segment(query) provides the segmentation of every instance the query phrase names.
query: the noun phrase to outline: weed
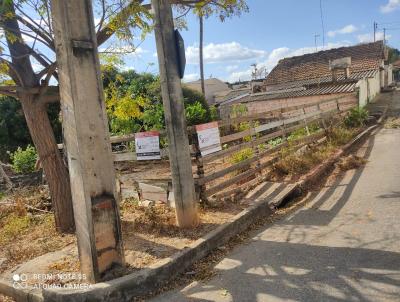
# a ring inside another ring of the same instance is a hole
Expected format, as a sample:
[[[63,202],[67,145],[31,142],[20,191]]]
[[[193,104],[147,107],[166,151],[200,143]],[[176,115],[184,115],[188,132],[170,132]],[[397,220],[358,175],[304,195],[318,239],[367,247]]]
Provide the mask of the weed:
[[[12,167],[15,172],[20,173],[29,173],[35,171],[35,167],[38,156],[36,150],[33,146],[28,145],[26,149],[24,151],[20,146],[14,153],[10,153],[10,157],[12,161]]]
[[[233,154],[230,159],[230,163],[232,164],[236,164],[253,157],[254,155],[253,149],[251,148],[246,148]]]
[[[338,127],[331,128],[328,134],[328,142],[334,146],[339,146],[343,145],[347,143],[353,138],[356,131],[354,128]]]
[[[328,144],[318,148],[312,149],[305,153],[301,154],[297,154],[293,152],[292,148],[285,148],[281,150],[281,160],[274,165],[274,170],[276,174],[281,175],[299,175],[307,173],[312,167],[321,162],[327,158],[331,155],[334,149],[332,145]]]
[[[271,145],[269,146],[275,147],[279,145],[283,142],[283,138],[281,137],[277,137],[268,141],[268,145]]]
[[[309,134],[312,134],[318,131],[321,128],[315,123],[308,125],[308,133],[306,128],[300,128],[292,132],[288,135],[287,140],[290,141],[298,139],[304,137]]]
[[[347,127],[361,127],[365,125],[367,119],[369,114],[367,110],[364,108],[358,107],[356,108],[352,108],[345,118],[344,122]]]

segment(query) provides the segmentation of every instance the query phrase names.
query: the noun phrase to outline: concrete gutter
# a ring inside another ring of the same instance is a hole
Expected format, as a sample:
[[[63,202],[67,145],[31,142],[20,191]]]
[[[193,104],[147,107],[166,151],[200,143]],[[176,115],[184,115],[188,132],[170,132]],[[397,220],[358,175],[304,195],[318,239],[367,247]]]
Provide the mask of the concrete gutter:
[[[160,285],[186,270],[196,261],[206,256],[213,250],[229,241],[234,236],[246,230],[251,224],[259,219],[270,216],[273,212],[273,208],[281,207],[289,200],[306,190],[309,185],[316,182],[328,169],[332,167],[339,158],[344,155],[352,148],[360,143],[374,130],[378,128],[378,123],[364,130],[329,159],[312,170],[294,184],[289,185],[272,200],[266,199],[255,200],[254,204],[237,215],[227,222],[183,250],[168,258],[162,260],[148,268],[110,281],[94,284],[87,290],[69,290],[65,289],[39,290],[15,289],[10,280],[0,279],[0,293],[10,296],[18,301],[29,302],[98,302],[103,301],[112,302],[129,301],[136,296],[145,295],[152,291],[155,287]]]

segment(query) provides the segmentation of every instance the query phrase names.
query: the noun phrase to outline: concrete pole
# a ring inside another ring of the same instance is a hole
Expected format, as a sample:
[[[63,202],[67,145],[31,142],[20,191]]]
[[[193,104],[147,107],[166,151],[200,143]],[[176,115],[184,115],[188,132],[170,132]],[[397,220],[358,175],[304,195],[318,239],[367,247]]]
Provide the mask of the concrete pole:
[[[52,0],[51,2],[57,59],[60,83],[60,89],[64,136],[67,152],[71,184],[75,223],[81,267],[81,271],[85,274],[90,282],[100,281],[102,274],[115,264],[122,266],[124,262],[119,213],[119,208],[115,186],[115,175],[111,151],[107,117],[105,110],[104,96],[101,78],[91,0]]]
[[[177,224],[181,227],[192,227],[198,225],[197,203],[194,185],[189,145],[183,100],[183,96],[179,74],[177,60],[178,55],[175,43],[175,38],[172,11],[171,5],[168,0],[152,0],[152,7],[154,12],[156,44],[159,64],[162,95],[165,114],[165,119],[168,136],[170,165],[171,169],[177,221]]]

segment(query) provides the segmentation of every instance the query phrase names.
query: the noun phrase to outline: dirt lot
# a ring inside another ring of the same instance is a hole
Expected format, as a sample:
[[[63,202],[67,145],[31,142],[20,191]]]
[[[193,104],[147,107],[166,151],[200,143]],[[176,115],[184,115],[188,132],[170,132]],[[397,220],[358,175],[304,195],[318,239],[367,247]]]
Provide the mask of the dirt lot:
[[[39,186],[20,189],[6,195],[0,196],[0,274],[9,277],[10,273],[16,271],[35,273],[80,272],[76,237],[72,234],[62,235],[55,231],[49,194],[46,186]],[[249,200],[235,199],[227,199],[219,200],[208,205],[202,205],[199,212],[201,223],[195,230],[181,229],[176,226],[174,209],[168,207],[164,204],[157,203],[153,206],[143,206],[132,197],[121,202],[121,213],[122,227],[125,251],[126,267],[116,270],[105,278],[109,279],[148,267],[160,260],[168,257],[188,246],[218,226],[225,223],[248,206]],[[335,139],[314,147],[295,155],[291,154],[289,149],[284,149],[280,154],[279,161],[266,172],[273,176],[270,180],[277,181],[293,181],[326,158],[339,146],[350,140],[357,133],[356,128],[354,131],[336,133]],[[359,159],[353,158],[341,163],[343,170],[363,164]],[[143,167],[129,165],[122,167],[120,171],[132,171],[147,173]],[[161,176],[166,177],[167,166],[163,163]],[[225,166],[230,163],[221,160],[220,165]]]

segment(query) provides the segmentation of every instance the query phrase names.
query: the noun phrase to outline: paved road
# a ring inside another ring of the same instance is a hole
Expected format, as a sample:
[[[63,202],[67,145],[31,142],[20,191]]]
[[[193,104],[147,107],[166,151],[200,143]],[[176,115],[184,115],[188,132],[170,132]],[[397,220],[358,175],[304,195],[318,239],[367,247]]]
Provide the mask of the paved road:
[[[349,171],[334,184],[326,187],[314,196],[309,204],[282,220],[257,232],[250,243],[236,248],[216,266],[217,276],[205,284],[195,282],[183,289],[166,293],[152,300],[153,302],[170,301],[266,301],[270,302],[279,301],[400,301],[400,129],[382,129],[361,150],[369,160],[366,166],[360,169]]]

